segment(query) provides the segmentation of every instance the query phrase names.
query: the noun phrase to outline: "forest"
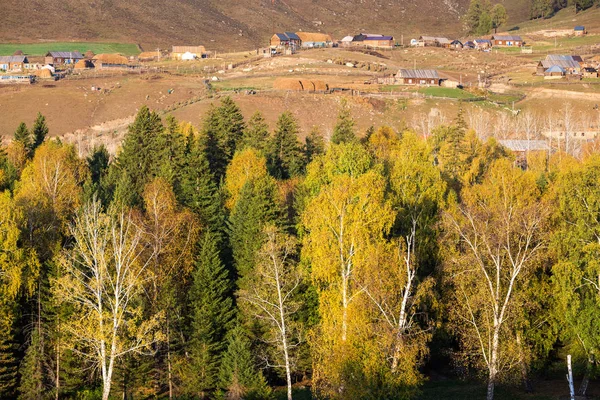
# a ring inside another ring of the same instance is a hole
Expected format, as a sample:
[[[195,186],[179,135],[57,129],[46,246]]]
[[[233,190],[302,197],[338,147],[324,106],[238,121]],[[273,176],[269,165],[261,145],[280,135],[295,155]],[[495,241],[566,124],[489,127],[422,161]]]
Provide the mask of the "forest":
[[[49,137],[49,127],[40,113],[31,128],[22,123],[0,154],[0,399],[293,399],[303,387],[316,399],[409,399],[417,397],[430,369],[462,379],[474,379],[487,383],[487,399],[492,400],[497,385],[515,385],[532,392],[532,380],[558,361],[566,373],[565,354],[572,354],[577,375],[576,389],[583,395],[598,366],[600,295],[600,157],[584,147],[578,158],[562,152],[528,154],[526,167],[491,137],[482,143],[459,112],[451,123],[436,127],[427,135],[418,135],[408,127],[397,131],[385,126],[358,133],[348,105],[343,100],[330,138],[317,128],[302,136],[293,113],[282,113],[272,131],[260,113],[244,117],[235,102],[225,96],[194,124],[162,116],[146,107],[140,109],[115,157],[100,145],[81,158],[74,146]]]

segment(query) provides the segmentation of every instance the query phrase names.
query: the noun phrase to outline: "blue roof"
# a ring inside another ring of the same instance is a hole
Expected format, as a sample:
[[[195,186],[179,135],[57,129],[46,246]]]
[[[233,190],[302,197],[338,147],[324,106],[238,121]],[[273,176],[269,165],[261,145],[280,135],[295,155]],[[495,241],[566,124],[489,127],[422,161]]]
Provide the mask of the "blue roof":
[[[585,31],[585,27],[583,26],[575,26],[574,30],[577,31]]]
[[[551,73],[559,72],[562,73],[566,73],[566,70],[563,68],[557,65],[554,65],[552,66],[546,70],[546,72]]]
[[[491,40],[487,39],[474,39],[473,42],[478,43],[487,43],[491,44]]]
[[[365,37],[364,40],[393,40],[393,37],[391,36],[379,36],[375,37]]]
[[[301,40],[297,35],[296,33],[290,32],[285,32],[285,36],[286,34],[288,38],[292,40]]]

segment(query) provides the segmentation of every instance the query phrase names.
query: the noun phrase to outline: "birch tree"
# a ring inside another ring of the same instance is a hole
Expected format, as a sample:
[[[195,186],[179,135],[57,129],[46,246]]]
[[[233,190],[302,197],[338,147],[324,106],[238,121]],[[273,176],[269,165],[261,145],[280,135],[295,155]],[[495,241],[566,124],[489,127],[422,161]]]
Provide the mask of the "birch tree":
[[[250,312],[260,320],[264,321],[268,327],[265,337],[265,341],[276,349],[275,364],[268,363],[276,368],[283,368],[285,372],[288,400],[292,400],[292,373],[294,365],[294,354],[301,338],[299,327],[294,321],[294,316],[300,308],[300,304],[297,300],[298,291],[301,281],[301,276],[294,260],[297,245],[293,237],[280,232],[277,227],[271,225],[264,228],[265,243],[257,255],[257,263],[253,278],[248,288],[239,293],[240,299],[250,307]]]
[[[514,326],[518,318],[517,314],[527,305],[527,276],[536,271],[541,251],[545,245],[545,229],[548,212],[535,181],[534,175],[513,167],[509,161],[496,161],[482,183],[462,191],[462,203],[454,205],[445,214],[445,228],[450,234],[445,244],[450,248],[445,267],[451,283],[452,301],[450,318],[467,357],[475,356],[479,366],[487,372],[488,381],[487,400],[493,400],[495,386],[502,375],[512,370],[518,362],[514,344]]]
[[[145,281],[145,273],[151,258],[142,258],[142,231],[134,222],[131,212],[123,211],[113,211],[108,214],[103,213],[99,202],[95,200],[82,208],[71,227],[71,233],[74,240],[73,247],[64,254],[61,263],[63,273],[56,287],[62,299],[75,309],[74,315],[65,328],[76,344],[75,351],[99,370],[102,381],[102,400],[109,398],[116,363],[124,356],[131,353],[150,354],[153,344],[162,339],[157,331],[161,319],[159,314],[143,319],[143,307],[140,299]]]

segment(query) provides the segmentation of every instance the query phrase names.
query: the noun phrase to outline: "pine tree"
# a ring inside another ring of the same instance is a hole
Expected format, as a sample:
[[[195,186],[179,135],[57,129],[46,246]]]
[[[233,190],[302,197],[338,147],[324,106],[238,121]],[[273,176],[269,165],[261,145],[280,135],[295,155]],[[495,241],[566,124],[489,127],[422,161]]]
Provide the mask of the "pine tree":
[[[239,325],[230,332],[227,349],[223,356],[220,372],[220,383],[221,387],[226,393],[226,398],[232,400],[239,400],[243,399],[250,400],[263,400],[271,398],[271,392],[262,373],[256,367],[250,348],[250,342],[242,328]]]
[[[122,149],[116,161],[115,168],[111,169],[112,174],[111,181],[117,186],[115,190],[122,193],[129,192],[130,196],[124,196],[120,199],[126,201],[125,205],[133,205],[141,203],[141,196],[145,186],[153,177],[157,176],[160,168],[162,154],[160,146],[160,139],[164,129],[160,118],[158,114],[149,110],[145,105],[139,111],[134,122],[129,126],[127,134],[124,139]],[[118,187],[125,183],[127,187]]]
[[[43,143],[49,131],[46,122],[45,118],[42,114],[38,112],[38,114],[33,126],[32,131],[33,141],[31,149],[32,152]]]
[[[263,243],[263,229],[266,223],[277,223],[281,221],[281,216],[278,203],[278,190],[273,178],[266,176],[246,183],[242,189],[239,198],[229,218],[229,237],[238,279],[238,287],[244,287],[245,279],[254,268],[256,260],[256,255]]]
[[[228,160],[232,158],[235,153],[236,149],[244,134],[245,125],[243,116],[237,104],[229,97],[225,97],[221,102],[219,109],[218,107],[219,119],[220,140]]]
[[[13,140],[17,142],[21,143],[26,150],[29,155],[31,148],[32,144],[31,134],[24,122],[21,122],[14,134]]]
[[[190,344],[189,346],[190,360],[187,366],[184,381],[186,392],[204,397],[207,392],[211,392],[217,389],[220,354],[224,350],[226,333],[232,320],[234,311],[231,295],[231,287],[227,271],[221,261],[217,235],[210,232],[205,232],[201,240],[196,268],[193,278],[193,285],[191,289],[191,310],[192,316]]]
[[[320,155],[325,153],[325,142],[321,132],[316,125],[310,132],[308,136],[305,139],[305,156],[307,164],[311,162],[314,158]]]
[[[298,136],[299,130],[297,121],[289,111],[280,115],[275,132],[268,144],[267,165],[269,171],[272,176],[278,179],[288,179],[300,175],[304,167],[304,163],[301,144],[298,140]]]
[[[91,153],[86,160],[90,173],[88,178],[84,185],[84,198],[87,200],[91,200],[95,194],[97,196],[106,207],[108,204],[108,199],[109,195],[106,191],[106,184],[105,180],[109,170],[109,166],[110,156],[107,149],[104,145],[100,145],[94,147]]]
[[[19,389],[19,399],[27,400],[42,399],[45,389],[43,384],[44,376],[42,361],[43,354],[39,329],[35,328],[31,334],[30,342],[20,366],[19,370],[21,377]]]
[[[220,127],[220,119],[219,110],[213,106],[211,106],[204,120],[202,135],[199,141],[199,145],[203,150],[205,152],[209,167],[213,176],[213,180],[217,185],[225,174],[227,165],[230,159],[222,142]]]
[[[252,147],[261,152],[264,153],[269,136],[269,128],[262,114],[258,110],[251,118],[248,123],[248,125],[244,132],[237,150],[242,150],[248,147]]]
[[[16,353],[16,345],[14,335],[14,313],[13,306],[4,301],[6,298],[0,298],[0,399],[7,399],[14,398],[16,390],[18,373]]]
[[[171,184],[175,193],[179,196],[181,193],[181,186],[185,165],[186,140],[177,121],[172,116],[168,116],[166,121],[167,127],[159,137],[159,147],[161,150],[161,155],[158,161],[161,164],[158,168],[158,175],[162,177]]]
[[[344,99],[341,104],[340,110],[338,116],[337,121],[331,140],[332,143],[337,144],[356,141],[355,123],[352,118],[349,106],[346,100]]]

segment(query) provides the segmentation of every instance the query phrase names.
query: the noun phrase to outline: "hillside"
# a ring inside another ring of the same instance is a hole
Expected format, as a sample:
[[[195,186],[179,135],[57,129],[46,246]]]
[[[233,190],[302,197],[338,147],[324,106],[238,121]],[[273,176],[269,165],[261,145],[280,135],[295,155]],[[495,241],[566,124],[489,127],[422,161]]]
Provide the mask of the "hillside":
[[[0,42],[34,42],[47,40],[112,41],[139,43],[146,49],[180,43],[202,43],[210,49],[225,51],[243,49],[264,45],[274,30],[318,30],[329,33],[338,38],[348,34],[363,31],[394,34],[399,40],[403,34],[406,40],[419,34],[458,35],[462,29],[459,17],[467,8],[469,0],[374,0],[273,0],[201,0],[173,0],[168,2],[156,0],[131,0],[126,2],[115,0],[68,0],[53,2],[35,0],[24,5],[21,0],[3,0],[3,22],[0,26]],[[526,18],[522,1],[505,0],[512,23]]]

